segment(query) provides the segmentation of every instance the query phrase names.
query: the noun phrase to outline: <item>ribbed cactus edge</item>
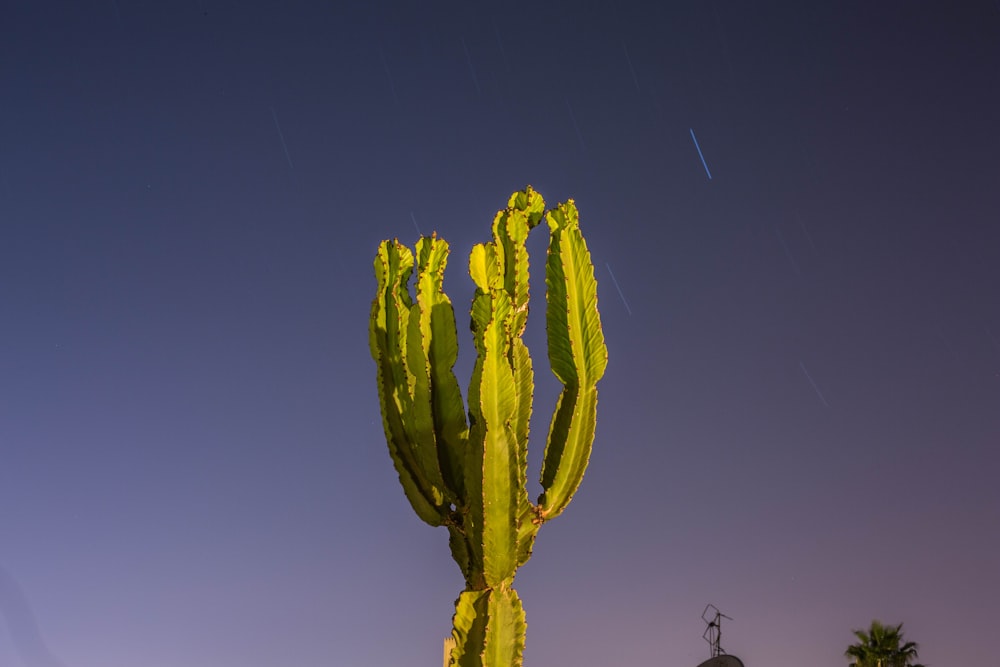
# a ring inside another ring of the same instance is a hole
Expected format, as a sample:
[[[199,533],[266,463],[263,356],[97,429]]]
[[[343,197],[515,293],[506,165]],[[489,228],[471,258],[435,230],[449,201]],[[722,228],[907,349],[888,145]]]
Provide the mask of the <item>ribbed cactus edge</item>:
[[[596,422],[597,388],[607,364],[607,352],[597,306],[597,287],[592,261],[580,229],[578,212],[572,199],[546,212],[543,198],[530,187],[511,195],[507,208],[495,214],[490,242],[473,246],[468,267],[476,288],[471,310],[471,327],[477,355],[468,391],[467,410],[453,369],[458,353],[457,330],[452,304],[442,288],[449,250],[447,242],[434,236],[421,238],[412,251],[397,240],[381,242],[374,263],[377,287],[369,324],[369,348],[375,361],[382,420],[390,455],[406,496],[419,517],[429,525],[447,527],[452,555],[462,571],[467,586],[456,602],[452,636],[455,641],[450,664],[460,667],[520,667],[526,627],[524,611],[512,583],[517,569],[529,559],[539,526],[564,511],[581,482],[590,457]],[[545,218],[550,235],[546,263],[546,326],[549,364],[563,387],[550,424],[541,473],[542,493],[535,504],[527,496],[527,449],[534,383],[531,358],[523,340],[529,301],[527,235]]]

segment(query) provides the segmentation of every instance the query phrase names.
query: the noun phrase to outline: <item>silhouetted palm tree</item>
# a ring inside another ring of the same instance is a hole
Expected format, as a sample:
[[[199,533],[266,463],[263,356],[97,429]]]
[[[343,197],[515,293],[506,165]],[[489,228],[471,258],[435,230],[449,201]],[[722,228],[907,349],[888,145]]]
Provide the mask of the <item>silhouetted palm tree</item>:
[[[911,661],[918,657],[918,645],[913,642],[903,642],[902,624],[895,626],[887,626],[874,619],[869,629],[853,631],[860,643],[850,645],[844,655],[852,660],[850,667],[925,667]]]

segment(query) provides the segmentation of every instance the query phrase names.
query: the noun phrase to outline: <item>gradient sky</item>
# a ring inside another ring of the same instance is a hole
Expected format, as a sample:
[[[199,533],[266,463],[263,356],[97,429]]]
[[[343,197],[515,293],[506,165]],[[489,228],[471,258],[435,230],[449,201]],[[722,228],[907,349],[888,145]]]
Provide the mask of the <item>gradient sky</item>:
[[[531,183],[551,205],[575,197],[596,267],[609,354],[590,469],[566,514],[542,528],[533,557],[516,578],[528,618],[526,666],[695,666],[709,656],[700,613],[711,602],[728,615],[721,646],[751,667],[843,667],[852,631],[875,619],[900,624],[928,666],[994,665],[1000,583],[1000,130],[1000,6],[994,2],[474,2],[7,1],[0,12],[0,614],[0,665],[35,667],[437,667],[462,579],[442,530],[421,524],[404,498],[385,447],[366,333],[377,242],[437,231],[453,248],[446,285],[459,313],[462,385],[471,369],[466,259],[512,191]],[[527,338],[539,368],[531,456],[531,496],[557,387],[546,368],[539,278]],[[539,230],[529,242],[538,268],[547,241]]]

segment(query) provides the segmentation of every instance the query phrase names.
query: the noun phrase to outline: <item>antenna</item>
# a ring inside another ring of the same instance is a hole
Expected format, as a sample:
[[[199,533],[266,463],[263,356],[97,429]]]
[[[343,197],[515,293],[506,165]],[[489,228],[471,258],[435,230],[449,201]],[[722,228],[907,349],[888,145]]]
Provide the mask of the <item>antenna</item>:
[[[733,619],[721,613],[719,609],[712,604],[708,604],[700,617],[707,623],[707,627],[702,637],[709,643],[711,653],[710,657],[714,658],[726,653],[721,647],[721,619],[725,618],[729,620]],[[711,619],[707,617],[710,609],[715,612]]]
[[[710,646],[711,657],[700,664],[698,667],[744,667],[743,662],[736,656],[727,654],[721,647],[721,622],[723,618],[733,620],[732,618],[721,613],[720,609],[708,603],[701,616],[707,625],[703,638]]]

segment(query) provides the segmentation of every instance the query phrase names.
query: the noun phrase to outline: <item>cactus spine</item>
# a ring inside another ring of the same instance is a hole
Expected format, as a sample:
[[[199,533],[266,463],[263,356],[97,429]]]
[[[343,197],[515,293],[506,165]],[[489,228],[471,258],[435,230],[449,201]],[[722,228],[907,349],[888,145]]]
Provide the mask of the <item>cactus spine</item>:
[[[594,271],[572,199],[546,212],[543,198],[530,187],[511,196],[506,210],[498,212],[492,224],[493,241],[473,247],[468,268],[477,287],[470,312],[477,357],[468,392],[468,422],[459,384],[453,372],[458,349],[454,311],[442,285],[449,250],[447,242],[434,236],[420,238],[414,252],[397,241],[381,242],[374,264],[378,288],[372,306],[369,331],[370,352],[375,361],[383,424],[390,454],[405,493],[418,516],[430,526],[447,526],[452,555],[461,569],[467,586],[456,602],[450,664],[460,667],[520,667],[526,626],[523,608],[512,584],[516,570],[529,559],[539,526],[565,509],[582,480],[590,456],[596,421],[597,384],[604,372],[608,358],[598,311]],[[522,339],[529,303],[527,235],[545,217],[550,232],[546,266],[546,317],[548,356],[552,371],[563,386],[551,423],[541,471],[542,492],[536,504],[529,501],[526,488],[528,435],[534,382],[531,358]],[[415,301],[408,283],[416,267]]]

